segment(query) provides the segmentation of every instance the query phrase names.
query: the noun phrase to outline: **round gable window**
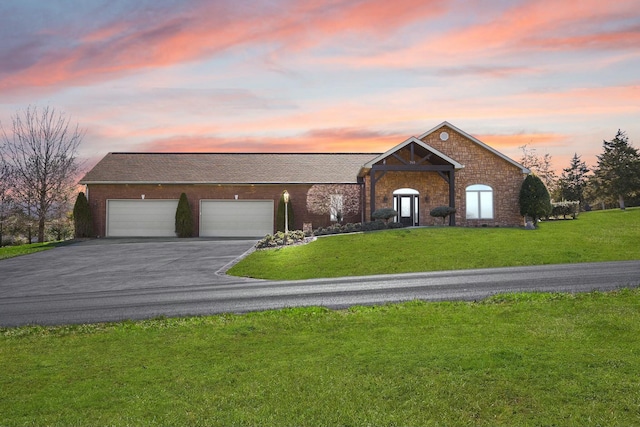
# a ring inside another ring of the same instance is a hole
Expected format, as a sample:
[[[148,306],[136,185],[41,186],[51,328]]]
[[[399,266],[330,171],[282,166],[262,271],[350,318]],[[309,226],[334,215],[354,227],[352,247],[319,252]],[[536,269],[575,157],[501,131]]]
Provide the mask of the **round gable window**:
[[[448,133],[443,131],[443,132],[440,133],[440,139],[443,141],[447,141],[449,139],[449,135]]]

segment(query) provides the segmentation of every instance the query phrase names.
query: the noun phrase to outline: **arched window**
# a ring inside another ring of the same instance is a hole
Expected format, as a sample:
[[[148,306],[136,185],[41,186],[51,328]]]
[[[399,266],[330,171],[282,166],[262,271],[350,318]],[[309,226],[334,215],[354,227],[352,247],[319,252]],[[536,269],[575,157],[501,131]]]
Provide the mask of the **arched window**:
[[[477,184],[466,187],[466,219],[494,219],[493,198],[493,189],[489,186],[481,184]]]

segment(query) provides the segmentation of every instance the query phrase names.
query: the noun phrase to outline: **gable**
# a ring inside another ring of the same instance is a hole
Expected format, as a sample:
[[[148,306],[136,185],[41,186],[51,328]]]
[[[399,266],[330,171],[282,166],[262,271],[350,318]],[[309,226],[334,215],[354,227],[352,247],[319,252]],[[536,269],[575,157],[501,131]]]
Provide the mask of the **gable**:
[[[519,169],[524,174],[531,172],[527,168],[500,152],[446,121],[445,121],[417,137],[422,142],[433,147],[451,157],[463,163],[473,162],[475,157],[483,157],[483,158],[494,157],[501,160],[511,166]],[[481,161],[479,158],[475,161]]]
[[[453,166],[454,169],[462,169],[464,166],[452,158],[414,137],[411,137],[395,147],[367,162],[362,169],[372,169],[374,165],[383,163],[413,165],[436,165],[441,166],[446,165]]]

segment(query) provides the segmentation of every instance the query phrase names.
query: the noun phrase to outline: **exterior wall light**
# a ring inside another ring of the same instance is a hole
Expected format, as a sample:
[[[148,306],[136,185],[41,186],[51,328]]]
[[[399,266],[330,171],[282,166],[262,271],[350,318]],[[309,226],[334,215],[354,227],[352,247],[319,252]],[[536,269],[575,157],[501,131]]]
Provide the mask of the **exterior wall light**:
[[[283,194],[283,198],[285,205],[285,222],[284,226],[285,230],[285,234],[289,232],[288,227],[288,212],[289,194],[287,190],[285,190]]]

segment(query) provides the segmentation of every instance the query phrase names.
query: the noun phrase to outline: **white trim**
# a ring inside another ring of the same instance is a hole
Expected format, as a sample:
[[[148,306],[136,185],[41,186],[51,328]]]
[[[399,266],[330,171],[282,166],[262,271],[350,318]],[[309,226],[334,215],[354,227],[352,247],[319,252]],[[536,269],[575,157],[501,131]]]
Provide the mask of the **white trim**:
[[[393,194],[394,195],[402,194],[403,195],[418,195],[420,194],[417,190],[409,188],[401,188],[394,191]]]

